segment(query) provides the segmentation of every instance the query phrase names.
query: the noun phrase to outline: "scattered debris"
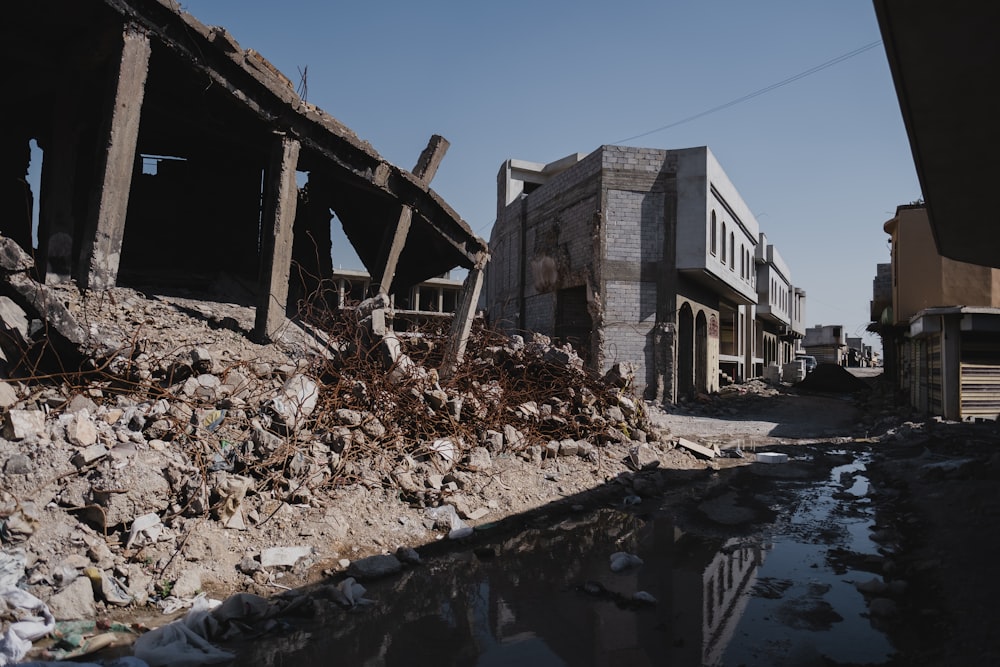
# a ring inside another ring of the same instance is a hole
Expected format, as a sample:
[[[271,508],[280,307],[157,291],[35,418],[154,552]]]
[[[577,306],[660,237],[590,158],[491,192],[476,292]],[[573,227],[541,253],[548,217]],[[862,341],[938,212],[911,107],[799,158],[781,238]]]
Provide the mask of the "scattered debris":
[[[852,393],[870,390],[870,386],[863,380],[850,373],[847,369],[837,364],[824,363],[818,365],[813,372],[808,374],[805,379],[794,386],[798,389],[818,392],[837,393]]]
[[[708,459],[712,459],[721,454],[717,445],[710,448],[700,444],[684,438],[676,438],[676,444],[689,450],[700,456]]]

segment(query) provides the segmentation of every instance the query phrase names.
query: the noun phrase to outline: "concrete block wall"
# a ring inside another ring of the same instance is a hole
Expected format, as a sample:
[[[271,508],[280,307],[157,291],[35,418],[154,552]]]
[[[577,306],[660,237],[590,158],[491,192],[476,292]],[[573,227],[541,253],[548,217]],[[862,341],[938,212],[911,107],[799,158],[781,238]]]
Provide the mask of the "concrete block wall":
[[[601,148],[603,170],[618,170],[636,172],[659,173],[665,170],[676,171],[677,161],[676,156],[665,150],[659,149],[606,145]]]
[[[555,294],[558,289],[588,284],[593,288],[594,230],[600,206],[597,179],[601,165],[599,153],[593,153],[557,175],[523,199],[519,198],[501,209],[490,239],[491,259],[486,271],[484,306],[488,309],[490,321],[509,331],[535,331],[548,335],[554,332]],[[522,246],[525,250],[525,281],[522,287],[521,256]],[[522,297],[524,301],[525,322],[519,322]]]
[[[550,335],[554,333],[556,301],[554,292],[549,292],[526,298],[525,311],[527,323],[530,325],[524,328],[529,331]]]
[[[604,302],[602,367],[606,369],[618,361],[630,361],[636,365],[636,389],[642,394],[645,389],[657,386],[657,372],[663,373],[663,353],[656,354],[655,329],[659,295],[657,283],[650,279],[650,269],[663,260],[665,232],[664,209],[666,196],[658,182],[662,174],[676,166],[666,150],[613,146],[604,146],[602,152],[604,188],[604,254],[601,270]]]
[[[657,262],[662,258],[664,233],[663,218],[664,194],[659,192],[637,192],[618,190],[609,190],[607,194],[606,233],[606,259],[638,263],[643,262]]]
[[[655,283],[632,281],[605,281],[605,289],[603,337],[605,342],[602,371],[605,371],[618,361],[630,361],[636,365],[636,388],[641,392],[645,387],[655,384],[655,365],[653,343],[653,330],[655,323],[657,288]]]
[[[486,269],[482,307],[488,311],[489,322],[505,331],[511,332],[520,329],[519,315],[520,311],[520,260],[519,255],[520,239],[520,204],[516,202],[504,212],[504,217],[496,222],[490,240],[491,259]]]

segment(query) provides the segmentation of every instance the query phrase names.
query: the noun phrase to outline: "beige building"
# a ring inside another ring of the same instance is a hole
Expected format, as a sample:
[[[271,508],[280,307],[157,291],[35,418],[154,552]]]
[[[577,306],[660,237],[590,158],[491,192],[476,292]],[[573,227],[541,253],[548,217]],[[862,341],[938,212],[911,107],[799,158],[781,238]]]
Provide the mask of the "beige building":
[[[912,405],[923,411],[952,419],[997,418],[1000,413],[1000,269],[962,262],[943,257],[938,253],[925,208],[921,205],[898,206],[895,216],[884,224],[884,229],[891,238],[891,306],[883,308],[872,328],[882,335],[887,374],[908,394]],[[884,297],[875,293],[872,305],[884,303]]]
[[[884,231],[892,237],[892,290],[895,321],[901,324],[923,309],[943,305],[959,304],[983,306],[987,305],[1000,306],[1000,270],[950,259],[939,255],[928,219],[926,208],[918,204],[897,207],[896,216],[884,223]]]

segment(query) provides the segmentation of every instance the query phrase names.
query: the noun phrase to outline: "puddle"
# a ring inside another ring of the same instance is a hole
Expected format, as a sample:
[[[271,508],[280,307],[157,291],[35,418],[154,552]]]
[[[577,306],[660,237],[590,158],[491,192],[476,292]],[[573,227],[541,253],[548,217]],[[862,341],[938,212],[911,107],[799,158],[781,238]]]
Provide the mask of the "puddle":
[[[835,467],[825,481],[771,480],[762,494],[778,518],[755,533],[705,536],[682,530],[668,508],[606,509],[577,516],[556,525],[532,528],[447,557],[433,559],[394,578],[369,585],[368,596],[378,602],[367,609],[289,626],[287,633],[236,647],[239,665],[529,665],[787,665],[884,662],[894,653],[887,639],[868,619],[865,599],[853,584],[876,576],[845,565],[877,557],[876,545],[869,537],[872,520],[863,460]],[[639,555],[645,563],[620,573],[611,572],[609,555],[622,551]],[[653,597],[657,604],[634,603],[632,596],[641,591]]]
[[[874,627],[868,617],[865,599],[853,584],[873,579],[874,573],[845,568],[832,561],[829,554],[849,552],[862,559],[866,555],[878,558],[877,546],[870,538],[873,519],[863,461],[834,468],[825,483],[805,485],[798,493],[796,504],[789,515],[780,517],[768,530],[770,542],[754,575],[761,584],[751,590],[746,606],[742,609],[733,635],[721,650],[711,646],[706,652],[706,664],[759,666],[840,663],[880,664],[887,661],[893,653],[893,648],[884,634]],[[775,588],[775,582],[781,583],[778,595],[766,594]]]

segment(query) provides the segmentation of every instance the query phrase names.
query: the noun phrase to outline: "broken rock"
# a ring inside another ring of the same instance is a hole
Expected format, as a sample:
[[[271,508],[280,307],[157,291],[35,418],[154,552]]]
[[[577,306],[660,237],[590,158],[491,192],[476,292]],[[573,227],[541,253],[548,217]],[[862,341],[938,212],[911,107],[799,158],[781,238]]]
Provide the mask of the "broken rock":
[[[469,470],[476,472],[490,470],[492,467],[492,460],[489,451],[483,447],[476,447],[469,451],[466,464]]]
[[[360,580],[368,580],[382,577],[397,573],[402,570],[402,564],[396,556],[387,554],[385,555],[375,555],[352,562],[348,569],[348,574]]]
[[[55,619],[64,620],[92,619],[96,613],[94,591],[91,581],[86,577],[78,577],[66,587],[48,599],[47,604]]]
[[[39,438],[45,434],[45,416],[43,412],[38,410],[23,410],[16,409],[8,411],[6,416],[3,433],[5,438],[9,440],[19,440]]]
[[[274,547],[266,549],[261,553],[260,560],[261,565],[266,568],[283,567],[292,567],[301,559],[312,555],[313,551],[313,547],[307,545],[299,546]]]
[[[280,394],[271,399],[271,409],[282,421],[287,428],[294,431],[301,427],[316,407],[319,396],[319,388],[317,383],[307,376],[299,374],[293,376],[286,381]]]
[[[88,447],[96,443],[98,435],[97,428],[86,408],[76,413],[66,426],[66,436],[68,441],[75,446],[80,447]]]
[[[654,450],[647,445],[641,445],[633,446],[630,450],[627,460],[627,464],[632,468],[637,471],[654,469],[661,464]]]
[[[19,399],[17,393],[12,384],[4,381],[0,381],[0,408],[6,409],[16,405]]]

